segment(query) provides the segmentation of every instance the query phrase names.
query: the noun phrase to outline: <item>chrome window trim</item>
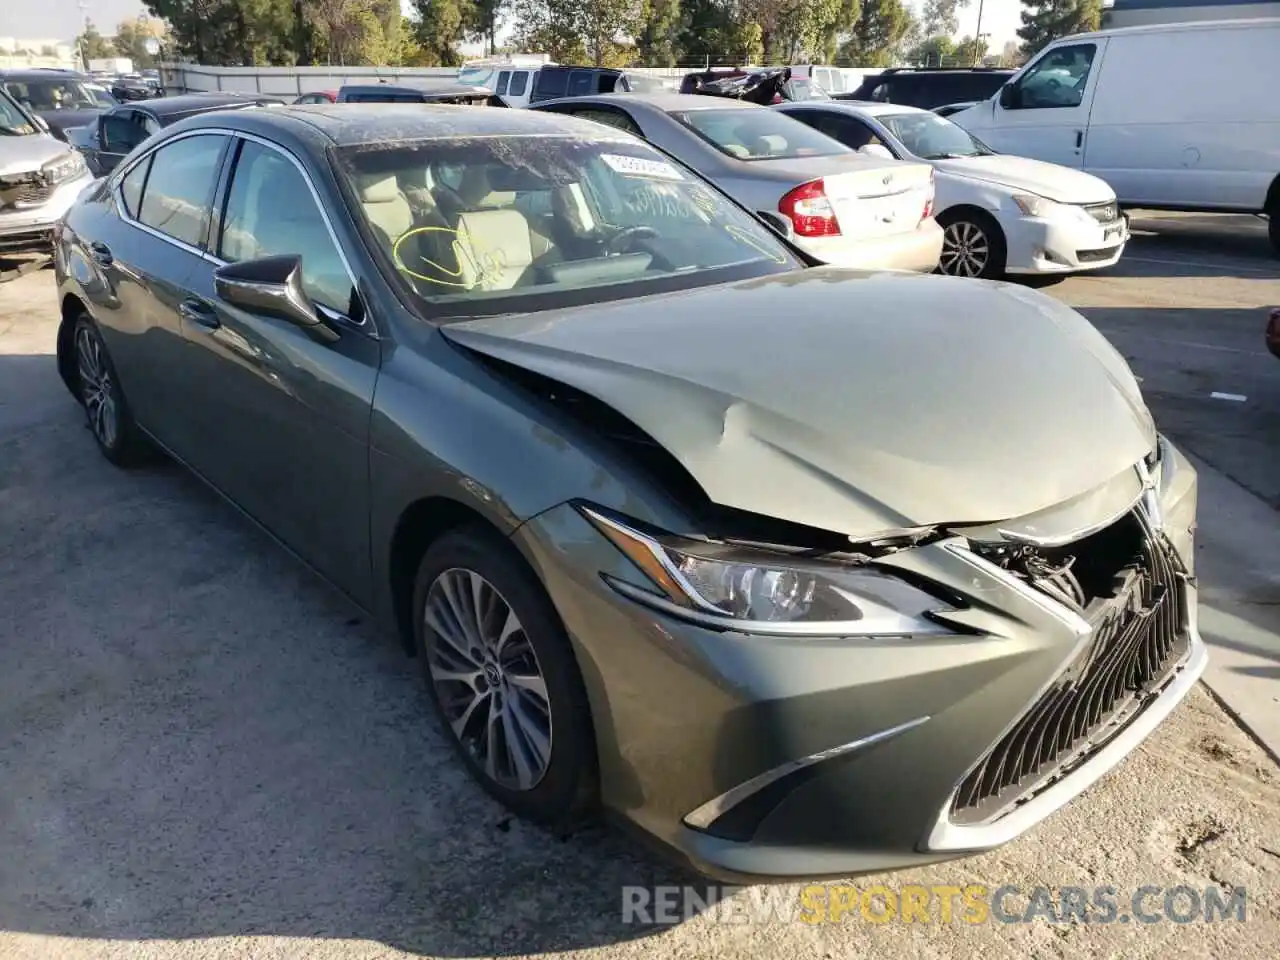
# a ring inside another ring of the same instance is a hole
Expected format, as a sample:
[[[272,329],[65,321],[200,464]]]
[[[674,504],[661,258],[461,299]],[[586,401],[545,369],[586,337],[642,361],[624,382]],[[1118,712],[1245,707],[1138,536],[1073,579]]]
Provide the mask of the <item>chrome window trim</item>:
[[[166,146],[194,136],[219,135],[251,142],[275,151],[287,159],[302,177],[320,213],[331,241],[337,252],[354,290],[358,293],[358,285],[355,273],[339,240],[331,219],[310,176],[299,159],[285,148],[256,134],[227,128],[209,127],[183,132],[154,145],[139,156],[114,171],[111,192],[120,210],[120,218],[130,225],[219,267],[229,264],[211,250],[197,248],[140,222],[128,213],[122,197],[121,184],[132,169]],[[378,333],[366,306],[364,316],[358,321],[342,315],[346,325],[374,339],[378,339]],[[218,201],[228,195],[235,172],[233,167],[222,196],[213,198]],[[219,238],[208,237],[216,245]],[[230,149],[236,149],[233,142]]]
[[[887,729],[879,731],[853,741],[823,750],[801,758],[785,762],[733,787],[687,814],[683,819],[684,824],[695,829],[706,830],[718,819],[753,795],[775,782],[798,771],[819,763],[850,753],[867,746],[884,741],[928,722],[932,717],[922,716]]]

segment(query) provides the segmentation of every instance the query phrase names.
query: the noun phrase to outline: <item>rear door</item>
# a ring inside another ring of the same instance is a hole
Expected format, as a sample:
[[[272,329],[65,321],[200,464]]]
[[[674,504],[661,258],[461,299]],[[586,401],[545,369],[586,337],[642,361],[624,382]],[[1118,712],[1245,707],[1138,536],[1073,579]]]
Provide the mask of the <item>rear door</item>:
[[[1107,42],[1105,38],[1053,46],[1007,85],[1008,92],[989,106],[976,108],[993,110],[989,126],[973,126],[973,131],[997,151],[1078,168],[1083,165],[1090,111]]]

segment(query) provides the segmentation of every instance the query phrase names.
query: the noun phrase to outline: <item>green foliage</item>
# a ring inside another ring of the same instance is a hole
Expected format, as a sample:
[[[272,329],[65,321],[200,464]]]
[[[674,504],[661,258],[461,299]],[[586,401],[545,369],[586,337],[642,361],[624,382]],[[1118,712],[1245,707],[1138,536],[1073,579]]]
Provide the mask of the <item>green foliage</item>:
[[[110,40],[102,36],[90,20],[86,20],[84,32],[76,40],[77,48],[85,59],[101,59],[117,56],[116,49]]]
[[[1101,15],[1101,0],[1023,0],[1023,9],[1020,13],[1022,24],[1017,33],[1022,43],[1023,55],[1031,56],[1056,39],[1078,33],[1097,29]]]
[[[903,48],[914,26],[914,19],[901,0],[863,0],[860,14],[853,27],[852,34],[840,51],[841,60],[860,66],[890,66],[903,52]]]
[[[959,11],[969,5],[970,0],[924,0],[921,16],[921,26],[923,34],[929,37],[944,36],[948,38],[959,30]]]
[[[412,0],[413,15],[413,38],[417,46],[413,56],[414,65],[429,66],[459,66],[463,60],[458,47],[465,39],[469,23],[473,22],[474,12],[470,0]]]
[[[505,20],[512,7],[512,0],[474,0],[466,5],[466,33],[467,39],[484,42],[487,54],[496,53],[498,28]]]
[[[985,39],[979,39],[966,35],[956,47],[955,54],[957,65],[963,66],[980,64],[982,60],[989,52],[989,45]]]
[[[159,38],[154,29],[158,22],[145,17],[139,17],[133,20],[122,21],[117,27],[116,35],[113,43],[117,56],[126,57],[132,61],[135,69],[148,69],[154,67],[157,59],[146,50],[146,41],[153,37]]]
[[[912,48],[908,54],[908,59],[914,64],[925,66],[933,66],[948,65],[954,60],[956,48],[955,43],[948,35],[934,35]]]
[[[641,25],[636,36],[636,53],[641,62],[647,65],[669,67],[675,66],[679,58],[680,50],[678,31],[682,14],[680,0],[644,0],[641,10]]]

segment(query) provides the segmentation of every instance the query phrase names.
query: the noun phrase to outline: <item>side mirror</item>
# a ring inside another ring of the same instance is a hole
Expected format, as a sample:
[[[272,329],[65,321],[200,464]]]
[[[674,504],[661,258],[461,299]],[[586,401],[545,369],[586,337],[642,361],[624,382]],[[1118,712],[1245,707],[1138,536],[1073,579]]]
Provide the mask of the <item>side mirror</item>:
[[[338,334],[324,322],[303,289],[301,273],[302,258],[297,255],[281,255],[228,264],[215,271],[215,291],[221,299],[249,311],[279,318],[302,328],[321,341],[332,342],[338,340]]]
[[[790,221],[773,211],[757,211],[757,216],[765,225],[785,239],[791,239],[793,235]]]
[[[874,143],[869,143],[858,148],[857,152],[863,155],[877,158],[890,160],[895,159],[891,151],[882,144]]]
[[[1017,109],[1020,105],[1020,91],[1016,83],[1010,82],[1002,86],[999,93],[999,102],[1001,106],[1006,109]]]

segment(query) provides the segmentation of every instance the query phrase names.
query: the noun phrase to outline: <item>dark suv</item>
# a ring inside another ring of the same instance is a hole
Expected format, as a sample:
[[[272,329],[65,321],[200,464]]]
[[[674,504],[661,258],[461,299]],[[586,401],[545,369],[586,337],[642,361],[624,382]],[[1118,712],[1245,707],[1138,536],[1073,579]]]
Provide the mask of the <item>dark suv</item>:
[[[404,102],[489,106],[507,106],[503,101],[486,88],[447,82],[432,84],[394,84],[383,82],[377,83],[343,85],[336,94],[336,103],[376,102]]]
[[[530,104],[561,98],[610,93],[635,92],[632,85],[624,71],[616,69],[595,67],[554,65],[541,67],[537,72],[530,98]]]
[[[883,102],[906,105],[930,110],[953,104],[978,102],[992,97],[1016,71],[1008,68],[974,68],[928,69],[896,68],[865,77],[861,85],[852,93],[836,95],[835,99]]]

